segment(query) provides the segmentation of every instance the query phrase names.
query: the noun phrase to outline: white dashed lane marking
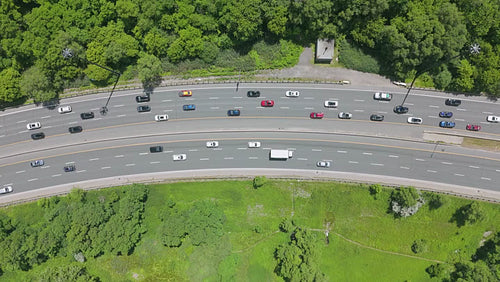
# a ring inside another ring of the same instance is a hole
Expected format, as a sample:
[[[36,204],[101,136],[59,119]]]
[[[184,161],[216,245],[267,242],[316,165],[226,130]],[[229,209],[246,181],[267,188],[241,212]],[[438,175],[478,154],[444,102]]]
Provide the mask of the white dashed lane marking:
[[[28,121],[25,120],[20,120],[22,121],[18,121],[15,123],[24,123]]]
[[[365,100],[356,99],[353,101],[358,102],[364,102]]]
[[[463,177],[465,175],[456,173],[453,175],[458,176],[462,176]]]
[[[424,161],[426,160],[422,159],[417,158],[417,159],[414,160],[419,161],[425,162]]]
[[[27,180],[29,182],[35,181],[39,179],[38,178],[35,178]]]
[[[384,164],[376,163],[370,163],[370,165],[375,166],[384,166]]]
[[[408,167],[400,166],[401,169],[404,169],[409,170],[411,168]]]
[[[443,164],[447,165],[451,165],[454,163],[448,162],[440,162]]]
[[[433,170],[427,170],[427,172],[434,173],[438,172],[437,171]]]
[[[363,152],[363,155],[373,155],[373,153],[367,152]]]
[[[112,107],[119,108],[117,107],[122,107],[125,105],[121,104],[119,105],[115,105]]]
[[[86,170],[80,170],[78,171],[75,172],[78,173],[86,172]]]
[[[61,174],[56,174],[54,175],[50,176],[52,177],[57,177],[63,175]]]
[[[395,155],[389,155],[390,158],[399,158],[399,156]]]
[[[258,157],[249,157],[249,159],[258,159]]]
[[[482,180],[486,180],[490,181],[491,179],[492,178],[482,177],[481,178]]]
[[[16,174],[24,173],[26,171],[24,170],[20,171],[16,171]]]
[[[154,162],[150,162],[150,164],[158,164],[161,162],[159,161],[152,161]]]
[[[354,161],[349,161],[349,163],[353,164],[357,164],[360,162]]]
[[[143,152],[139,153],[139,155],[148,155],[148,153],[146,152]]]
[[[95,161],[100,159],[98,158],[91,158],[93,159],[89,159],[89,161]]]
[[[316,152],[320,152],[323,150],[319,149],[312,149],[312,151]]]
[[[336,151],[339,153],[347,153],[347,151]]]
[[[200,161],[207,161],[210,159],[208,158],[200,158]]]
[[[46,119],[52,117],[50,116],[45,116],[41,117],[41,119]]]
[[[469,168],[480,169],[478,168],[480,167],[476,166],[469,165]]]
[[[233,157],[224,157],[224,160],[232,160],[235,158]]]
[[[124,157],[124,155],[116,155],[115,158],[120,158]]]
[[[124,166],[131,167],[129,166],[134,166],[137,164],[133,163],[129,163],[131,164],[127,164]]]
[[[307,158],[297,158],[297,160],[306,161],[307,161]]]
[[[101,167],[102,170],[112,168],[108,166],[106,167]]]

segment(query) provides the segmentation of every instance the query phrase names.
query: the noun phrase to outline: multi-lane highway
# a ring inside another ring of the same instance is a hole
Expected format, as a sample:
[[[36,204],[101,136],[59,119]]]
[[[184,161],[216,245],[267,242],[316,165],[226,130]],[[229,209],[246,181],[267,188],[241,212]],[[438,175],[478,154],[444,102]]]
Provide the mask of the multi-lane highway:
[[[393,92],[393,100],[389,102],[373,100],[373,91],[368,91],[320,85],[302,85],[284,86],[256,85],[236,91],[232,85],[212,85],[204,87],[193,87],[193,97],[181,97],[177,95],[180,88],[157,89],[148,103],[136,103],[135,96],[142,94],[137,91],[117,92],[110,102],[108,115],[102,117],[98,111],[105,101],[105,96],[86,96],[61,101],[61,105],[72,105],[72,113],[58,114],[57,109],[28,108],[0,114],[0,185],[13,185],[17,192],[96,178],[169,170],[184,170],[206,168],[279,168],[317,169],[315,165],[318,160],[330,160],[334,165],[329,170],[376,174],[412,178],[487,189],[499,189],[495,184],[500,178],[500,154],[448,145],[439,145],[422,142],[423,131],[466,133],[500,140],[500,125],[486,122],[486,115],[500,114],[498,105],[480,98],[464,99],[459,107],[444,106],[445,94],[412,94],[405,103],[410,109],[408,114],[398,115],[392,112],[393,107],[402,101],[403,93]],[[284,162],[268,161],[269,148],[287,148],[295,151],[293,158]],[[438,128],[439,111],[452,111],[457,125],[454,129]],[[465,132],[465,126],[469,123],[482,125],[481,132]],[[423,125],[409,125],[406,121],[409,116],[423,118]],[[161,153],[149,153],[149,145],[161,144],[166,149]],[[204,146],[205,140],[219,140],[220,148],[210,149]],[[171,155],[184,152],[188,157],[187,161],[174,162]],[[38,121],[42,123],[42,129],[26,130],[26,123]],[[35,159],[45,159],[46,166],[31,168],[29,162]],[[261,90],[261,98],[245,97],[248,89]],[[336,117],[342,110],[353,114],[352,120],[341,120]],[[310,112],[325,112],[325,118],[321,120],[310,120]],[[247,141],[262,141],[262,147],[257,149],[246,148]],[[93,111],[96,115],[95,119],[82,120],[79,113]],[[285,97],[284,92],[290,89],[301,91],[298,98]],[[338,108],[324,108],[324,100],[338,100]],[[169,114],[169,121],[157,122],[153,119],[155,114]],[[386,117],[383,122],[368,121],[371,114],[381,114]],[[81,125],[84,129],[82,133],[70,134],[67,127]],[[45,132],[46,138],[42,140],[31,140],[30,133]],[[137,105],[151,105],[152,112],[137,113]],[[241,117],[227,117],[228,109],[241,109]],[[275,106],[271,108],[260,107],[261,100],[274,100]],[[65,173],[62,168],[68,164],[76,164],[76,172]],[[196,104],[196,111],[182,111],[184,104]]]

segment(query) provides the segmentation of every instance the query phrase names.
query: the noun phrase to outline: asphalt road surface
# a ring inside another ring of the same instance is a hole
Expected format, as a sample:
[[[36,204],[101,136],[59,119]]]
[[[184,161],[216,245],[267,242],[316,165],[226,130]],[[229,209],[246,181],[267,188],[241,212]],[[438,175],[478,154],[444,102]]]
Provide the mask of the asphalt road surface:
[[[392,112],[393,107],[402,101],[404,92],[392,92],[393,100],[389,102],[373,100],[373,91],[326,85],[293,85],[245,84],[236,92],[234,86],[226,85],[186,88],[193,90],[193,97],[178,97],[180,88],[156,89],[148,103],[135,103],[135,96],[142,94],[137,91],[116,92],[109,105],[109,113],[102,117],[98,110],[105,103],[106,95],[94,95],[63,100],[61,105],[72,105],[72,113],[59,114],[56,109],[29,107],[8,111],[0,115],[0,184],[14,186],[16,192],[29,190],[90,179],[155,171],[182,170],[205,168],[288,168],[317,169],[315,163],[320,160],[330,160],[334,163],[330,170],[366,173],[422,179],[480,188],[498,190],[496,183],[500,180],[500,154],[466,149],[460,147],[420,142],[424,131],[465,133],[466,123],[480,124],[483,129],[479,132],[467,132],[473,135],[500,139],[500,124],[486,123],[486,116],[490,114],[500,115],[498,105],[480,98],[465,98],[459,107],[445,106],[444,100],[451,97],[442,94],[422,93],[410,95],[405,104],[411,109],[408,114],[398,115]],[[268,161],[269,148],[288,148],[295,151],[294,157],[286,162]],[[440,111],[452,111],[457,125],[455,129],[443,129],[438,127]],[[206,149],[203,142],[210,139],[221,141],[220,149]],[[150,144],[164,144],[164,153],[151,154],[148,149]],[[47,162],[44,167],[31,168],[28,161],[42,158]],[[406,120],[410,116],[423,118],[423,125],[408,125]],[[245,148],[246,141],[262,141],[262,149]],[[42,129],[26,130],[26,123],[36,121],[42,122]],[[188,161],[173,162],[172,154],[187,153]],[[369,122],[369,116],[374,113],[386,116],[383,122]],[[353,119],[344,121],[336,117],[342,111],[353,113]],[[324,100],[335,100],[339,102],[338,108],[324,108]],[[93,111],[96,118],[82,121],[79,113]],[[310,112],[325,112],[325,119],[310,120]],[[169,121],[154,122],[154,114],[169,114]],[[297,98],[285,97],[285,90],[299,90],[301,95]],[[67,127],[81,125],[84,129],[82,133],[70,134]],[[31,140],[30,133],[45,132],[46,138],[42,140]],[[77,172],[63,173],[63,165],[76,164]],[[241,109],[241,117],[227,117],[228,109]],[[140,105],[151,105],[152,112],[138,113],[136,109]],[[247,90],[260,90],[261,98],[246,97]],[[275,106],[271,108],[260,107],[261,100],[274,100]],[[196,111],[182,111],[182,105],[196,104]]]

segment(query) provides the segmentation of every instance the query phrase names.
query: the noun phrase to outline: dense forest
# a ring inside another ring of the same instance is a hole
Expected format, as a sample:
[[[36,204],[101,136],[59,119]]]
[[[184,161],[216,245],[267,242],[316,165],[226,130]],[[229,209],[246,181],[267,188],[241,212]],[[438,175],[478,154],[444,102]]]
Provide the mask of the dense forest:
[[[334,38],[340,43],[353,46],[376,60],[378,66],[376,71],[393,79],[410,80],[417,74],[427,84],[440,89],[460,92],[486,93],[492,96],[500,96],[500,0],[307,0],[248,0],[244,1],[224,0],[2,0],[0,19],[0,104],[6,105],[32,99],[39,102],[57,97],[64,88],[86,85],[104,86],[113,83],[115,74],[95,65],[100,65],[123,74],[122,79],[140,78],[146,85],[155,82],[161,74],[176,74],[184,70],[201,69],[231,69],[238,71],[285,67],[294,63],[300,46],[308,46],[318,38]],[[480,54],[471,55],[469,49],[472,44],[480,44]],[[62,57],[63,49],[71,50],[71,57]]]

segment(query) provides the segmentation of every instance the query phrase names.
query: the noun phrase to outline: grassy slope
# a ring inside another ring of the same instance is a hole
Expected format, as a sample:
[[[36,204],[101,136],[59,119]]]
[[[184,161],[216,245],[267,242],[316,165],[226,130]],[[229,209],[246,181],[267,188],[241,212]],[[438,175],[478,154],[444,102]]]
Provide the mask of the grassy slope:
[[[455,210],[470,201],[453,197],[441,208],[431,211],[425,206],[414,216],[404,219],[395,219],[387,213],[389,190],[384,190],[376,201],[364,186],[329,183],[318,183],[294,181],[274,181],[258,190],[252,189],[250,181],[220,181],[209,182],[177,183],[151,186],[146,211],[146,223],[148,231],[132,256],[124,257],[105,256],[86,262],[87,270],[107,281],[133,280],[134,273],[141,281],[218,281],[220,277],[225,281],[271,281],[280,279],[272,272],[275,266],[273,255],[276,246],[288,240],[286,234],[276,232],[281,219],[294,213],[294,220],[302,227],[324,230],[326,222],[331,222],[330,244],[321,249],[321,269],[331,280],[354,281],[372,280],[381,281],[399,281],[404,280],[419,281],[429,279],[424,270],[432,262],[382,252],[368,247],[410,255],[414,255],[410,248],[413,240],[423,238],[429,242],[429,252],[420,255],[425,258],[446,261],[461,256],[467,258],[475,251],[485,230],[498,231],[500,227],[497,219],[500,215],[500,205],[482,203],[488,214],[487,218],[479,224],[458,228],[450,219]],[[174,200],[179,207],[186,207],[201,199],[213,199],[224,209],[227,219],[225,227],[226,235],[217,246],[192,247],[187,240],[182,247],[170,249],[163,247],[157,234],[160,221],[158,216],[168,199]],[[29,218],[32,213],[25,208],[18,207],[9,213]],[[258,225],[263,232],[257,234],[252,230]],[[324,241],[324,235],[318,230],[318,240]],[[357,245],[340,237],[336,233],[362,245]],[[2,278],[14,277],[7,273]],[[57,262],[47,262],[52,265]]]

